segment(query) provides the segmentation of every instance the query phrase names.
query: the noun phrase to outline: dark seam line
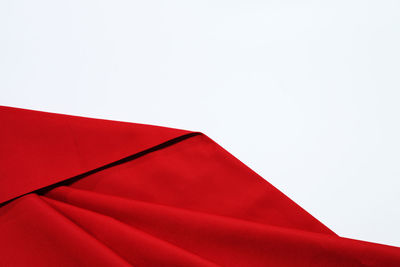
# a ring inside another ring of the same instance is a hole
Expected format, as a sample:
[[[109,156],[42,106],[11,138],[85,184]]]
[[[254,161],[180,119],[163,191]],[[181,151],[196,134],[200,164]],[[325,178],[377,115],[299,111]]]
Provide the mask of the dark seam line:
[[[0,207],[1,207],[16,199],[31,193],[35,193],[42,194],[56,187],[64,185],[68,185],[78,180],[88,176],[95,173],[99,172],[112,167],[120,165],[138,158],[161,149],[165,148],[192,137],[197,136],[203,134],[199,132],[194,132],[186,134],[174,138],[152,147],[136,153],[113,162],[94,169],[78,175],[50,185],[44,187],[24,194],[4,202],[0,203]]]

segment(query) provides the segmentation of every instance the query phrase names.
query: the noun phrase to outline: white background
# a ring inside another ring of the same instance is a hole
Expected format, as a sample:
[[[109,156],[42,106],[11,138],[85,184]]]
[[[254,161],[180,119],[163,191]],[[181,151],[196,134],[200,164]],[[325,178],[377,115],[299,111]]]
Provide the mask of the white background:
[[[231,0],[195,1],[67,0],[1,0],[0,5],[0,104],[70,114],[160,125],[202,131],[218,142],[341,236],[400,246],[400,104],[400,1],[396,0],[274,1]]]

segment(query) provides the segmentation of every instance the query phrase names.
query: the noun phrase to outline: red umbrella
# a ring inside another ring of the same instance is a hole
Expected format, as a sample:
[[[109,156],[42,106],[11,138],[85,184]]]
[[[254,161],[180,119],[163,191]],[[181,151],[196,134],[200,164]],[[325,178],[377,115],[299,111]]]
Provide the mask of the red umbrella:
[[[0,227],[0,266],[290,266],[400,266],[400,248],[339,237],[266,181],[202,133],[138,124],[86,118],[5,107],[0,107]]]

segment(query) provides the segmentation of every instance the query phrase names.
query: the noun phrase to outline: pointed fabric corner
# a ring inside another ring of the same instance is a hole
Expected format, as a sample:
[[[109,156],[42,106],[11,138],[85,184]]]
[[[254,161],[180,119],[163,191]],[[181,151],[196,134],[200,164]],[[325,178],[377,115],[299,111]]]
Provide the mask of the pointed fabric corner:
[[[98,168],[177,137],[190,133],[189,131],[179,130],[170,128],[89,118],[65,115],[14,108],[0,106],[0,203],[41,188]]]
[[[1,107],[0,120],[3,129],[0,135],[0,203],[0,266],[191,266],[386,266],[400,266],[400,248],[339,237],[323,224],[209,138],[203,134],[161,127],[86,118]]]

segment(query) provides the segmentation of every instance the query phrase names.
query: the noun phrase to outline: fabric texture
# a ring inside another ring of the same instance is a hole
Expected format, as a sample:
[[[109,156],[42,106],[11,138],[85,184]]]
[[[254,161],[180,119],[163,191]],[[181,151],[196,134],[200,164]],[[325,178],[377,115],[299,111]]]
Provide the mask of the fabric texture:
[[[340,237],[205,135],[201,133],[147,125],[86,118],[13,108],[0,107],[0,213],[0,266],[400,266],[400,248]]]

